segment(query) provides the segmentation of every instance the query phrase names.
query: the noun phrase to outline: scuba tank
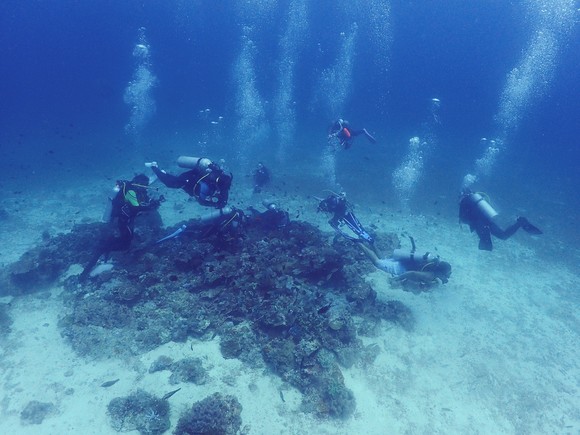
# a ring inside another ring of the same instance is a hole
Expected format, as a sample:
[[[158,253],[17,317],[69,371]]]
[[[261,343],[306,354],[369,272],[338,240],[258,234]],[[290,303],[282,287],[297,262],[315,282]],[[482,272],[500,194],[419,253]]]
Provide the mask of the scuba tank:
[[[428,252],[422,254],[418,253],[413,250],[401,249],[396,249],[393,251],[392,258],[395,260],[402,262],[410,262],[422,264],[431,262],[436,260],[438,257]]]
[[[436,256],[427,252],[420,254],[416,252],[416,247],[415,242],[413,237],[409,236],[410,241],[412,246],[410,250],[404,249],[394,249],[392,256],[393,259],[402,263],[408,263],[410,262],[415,264],[424,265],[438,260],[439,256]]]
[[[484,196],[479,193],[475,192],[470,195],[470,200],[482,213],[486,217],[491,220],[499,214],[496,211],[489,203],[484,197]]]
[[[212,162],[210,159],[206,158],[195,157],[185,156],[181,156],[177,159],[177,163],[179,167],[191,169],[200,168],[206,170]]]
[[[106,203],[101,220],[104,223],[110,223],[112,219],[112,199],[109,197],[107,197]]]
[[[224,208],[205,213],[205,214],[195,219],[197,224],[207,224],[225,217],[230,217],[235,211],[230,207],[224,207]]]
[[[113,200],[120,190],[120,187],[117,183],[111,191],[111,195],[106,197],[106,204],[104,208],[103,213],[101,220],[104,223],[111,223],[113,219],[112,213],[113,209]]]

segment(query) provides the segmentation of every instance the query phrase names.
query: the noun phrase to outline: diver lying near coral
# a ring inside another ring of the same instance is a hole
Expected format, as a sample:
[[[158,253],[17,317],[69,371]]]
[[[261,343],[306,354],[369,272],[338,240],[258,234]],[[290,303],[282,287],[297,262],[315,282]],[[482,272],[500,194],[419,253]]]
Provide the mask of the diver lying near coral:
[[[333,217],[328,222],[334,229],[338,233],[350,240],[357,241],[365,241],[374,247],[374,240],[371,235],[367,232],[353,212],[353,206],[346,199],[346,193],[343,192],[339,194],[333,192],[325,199],[316,198],[319,202],[318,211],[333,213]],[[351,235],[346,231],[350,229]]]
[[[542,231],[533,225],[524,217],[518,217],[515,223],[504,230],[500,228],[495,219],[498,214],[494,208],[489,203],[484,194],[466,189],[462,192],[459,204],[459,217],[460,221],[469,225],[471,232],[475,231],[479,238],[479,249],[490,251],[493,249],[491,234],[501,240],[507,240],[521,228],[529,234],[537,235],[542,234]]]
[[[212,236],[222,237],[233,236],[240,234],[246,221],[246,217],[242,210],[228,206],[214,211],[209,212],[192,220],[186,224],[181,225],[178,229],[166,236],[158,240],[156,244],[160,243],[182,236],[189,236],[199,240],[205,239]]]
[[[155,174],[163,184],[170,188],[180,188],[186,192],[190,196],[195,198],[200,205],[218,208],[223,208],[227,203],[233,175],[230,173],[225,173],[221,167],[207,158],[203,158],[180,156],[177,161],[178,166],[189,169],[189,170],[177,176],[170,174],[159,168],[157,162],[146,163],[145,165],[151,168]]]
[[[234,207],[225,207],[221,209],[207,213],[193,220],[186,225],[182,225],[179,229],[157,241],[159,243],[179,236],[183,234],[199,239],[204,239],[213,236],[224,238],[230,236],[239,236],[248,227],[254,227],[265,230],[270,230],[283,228],[290,222],[288,212],[278,208],[275,203],[264,203],[266,210],[262,213],[250,206],[248,213]]]
[[[410,237],[412,246],[411,250],[399,249],[395,249],[390,258],[379,258],[375,250],[368,247],[363,243],[358,244],[362,250],[373,263],[375,267],[392,275],[392,281],[401,283],[403,289],[413,291],[428,288],[440,281],[444,284],[448,282],[452,271],[451,265],[447,262],[440,260],[439,256],[434,256],[428,252],[421,254],[417,253],[415,243],[412,237]]]
[[[261,212],[252,207],[248,208],[249,212],[248,217],[248,225],[262,228],[267,230],[283,228],[288,225],[290,221],[289,214],[287,211],[280,209],[276,203],[264,201],[263,204],[266,209],[265,211]]]
[[[122,180],[116,181],[115,191],[117,192],[110,204],[111,206],[110,215],[106,217],[109,222],[116,220],[118,234],[111,236],[100,242],[90,260],[79,277],[80,280],[85,280],[89,275],[98,261],[103,256],[107,256],[113,251],[121,251],[129,249],[134,233],[134,229],[135,219],[139,213],[146,211],[157,210],[163,200],[162,196],[158,199],[150,199],[148,194],[149,178],[143,174],[138,174],[130,181]]]

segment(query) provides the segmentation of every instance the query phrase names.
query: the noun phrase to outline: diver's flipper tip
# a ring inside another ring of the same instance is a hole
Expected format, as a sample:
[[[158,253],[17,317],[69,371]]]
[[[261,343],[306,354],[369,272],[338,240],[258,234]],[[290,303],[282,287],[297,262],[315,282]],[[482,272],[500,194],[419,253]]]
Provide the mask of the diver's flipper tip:
[[[520,224],[522,229],[528,233],[534,235],[540,235],[544,233],[538,228],[532,224],[524,217],[521,217],[517,219]]]
[[[530,224],[530,225],[523,229],[530,234],[535,235],[540,235],[544,233],[538,228]]]

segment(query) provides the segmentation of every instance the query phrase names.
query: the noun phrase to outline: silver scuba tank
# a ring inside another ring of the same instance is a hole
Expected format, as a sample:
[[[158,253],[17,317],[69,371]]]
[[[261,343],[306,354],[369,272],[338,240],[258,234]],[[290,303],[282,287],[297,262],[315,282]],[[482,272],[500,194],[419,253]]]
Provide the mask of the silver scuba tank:
[[[111,195],[106,197],[106,202],[101,220],[104,223],[109,223],[112,221],[113,199],[118,193],[120,189],[118,185],[114,185],[116,186],[111,190]]]
[[[218,220],[222,218],[231,216],[235,211],[230,207],[224,207],[224,208],[208,212],[203,215],[198,217],[195,219],[196,223],[201,224],[207,224]]]
[[[112,215],[111,217],[112,211],[112,199],[108,197],[107,198],[106,203],[101,220],[104,223],[110,223],[111,221]]]
[[[180,156],[177,160],[178,166],[184,168],[193,169],[198,167],[202,169],[207,169],[211,163],[212,163],[210,159],[206,158],[195,157],[187,156]]]
[[[392,258],[397,261],[403,261],[401,262],[409,261],[419,263],[428,263],[432,261],[436,260],[437,257],[433,255],[428,252],[421,254],[417,252],[412,251],[405,249],[395,249],[393,252]]]
[[[471,194],[471,200],[478,208],[483,214],[483,215],[489,219],[492,219],[499,214],[496,211],[489,203],[481,194],[476,192]]]

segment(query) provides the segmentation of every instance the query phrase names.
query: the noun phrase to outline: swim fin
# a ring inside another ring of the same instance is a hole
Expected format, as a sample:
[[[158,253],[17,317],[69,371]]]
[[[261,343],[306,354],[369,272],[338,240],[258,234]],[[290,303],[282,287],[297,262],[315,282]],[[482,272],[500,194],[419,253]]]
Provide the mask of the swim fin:
[[[376,143],[376,140],[364,127],[363,131],[366,137],[370,142],[374,144]]]
[[[169,235],[162,238],[155,242],[157,244],[176,237],[180,235],[187,227],[186,225],[182,225],[181,227]]]
[[[478,246],[480,250],[492,251],[493,247],[490,231],[488,227],[482,227],[478,229],[476,229],[476,232],[479,238],[479,244]]]
[[[519,217],[517,220],[521,227],[525,231],[530,234],[537,235],[543,234],[543,233],[540,229],[533,225],[524,217]]]

